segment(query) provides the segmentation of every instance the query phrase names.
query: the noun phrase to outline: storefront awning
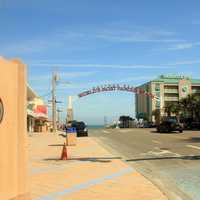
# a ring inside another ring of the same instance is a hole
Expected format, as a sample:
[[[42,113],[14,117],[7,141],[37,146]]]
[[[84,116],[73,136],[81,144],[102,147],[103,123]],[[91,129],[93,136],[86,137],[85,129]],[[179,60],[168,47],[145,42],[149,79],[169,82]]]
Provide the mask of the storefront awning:
[[[47,114],[41,113],[36,113],[33,111],[29,109],[27,109],[27,115],[30,116],[31,116],[37,119],[41,118],[45,119],[49,119],[48,118]]]

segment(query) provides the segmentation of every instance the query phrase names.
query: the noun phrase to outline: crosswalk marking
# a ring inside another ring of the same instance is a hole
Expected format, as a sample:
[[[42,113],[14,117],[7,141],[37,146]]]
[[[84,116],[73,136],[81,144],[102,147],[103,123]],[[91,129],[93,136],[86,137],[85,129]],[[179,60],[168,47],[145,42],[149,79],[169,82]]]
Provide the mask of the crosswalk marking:
[[[192,148],[200,150],[200,147],[192,145],[186,145],[186,147]]]

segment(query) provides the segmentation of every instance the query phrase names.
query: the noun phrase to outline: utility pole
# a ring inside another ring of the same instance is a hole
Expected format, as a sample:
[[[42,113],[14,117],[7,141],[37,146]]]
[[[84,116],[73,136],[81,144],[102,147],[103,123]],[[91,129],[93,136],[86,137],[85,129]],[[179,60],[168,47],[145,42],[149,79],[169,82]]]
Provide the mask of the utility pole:
[[[57,73],[55,72],[53,72],[52,77],[52,98],[51,102],[52,104],[52,120],[53,132],[56,132],[57,128],[57,108],[56,104],[59,103],[63,103],[61,102],[56,100],[56,86],[58,82],[59,81],[59,83],[69,84],[69,82],[60,82],[59,79],[59,77]],[[59,118],[59,114],[58,112],[58,116]]]
[[[57,109],[57,119],[59,125],[60,123],[60,118],[61,120],[60,116],[60,113],[64,112],[60,109]]]
[[[56,118],[57,120],[56,113],[56,90],[57,74],[54,72],[53,71],[52,78],[52,118],[53,132],[56,132],[57,128],[57,125],[56,120],[57,122]]]

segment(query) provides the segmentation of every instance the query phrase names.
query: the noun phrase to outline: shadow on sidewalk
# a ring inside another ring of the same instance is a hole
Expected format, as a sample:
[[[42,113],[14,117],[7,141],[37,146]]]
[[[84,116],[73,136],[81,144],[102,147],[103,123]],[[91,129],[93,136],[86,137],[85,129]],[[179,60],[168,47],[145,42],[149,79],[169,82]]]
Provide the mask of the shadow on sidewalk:
[[[59,136],[61,136],[65,138],[66,138],[66,133],[60,133]]]
[[[193,143],[200,143],[200,137],[190,137],[186,139],[183,139],[184,142]]]
[[[168,132],[163,132],[161,133],[155,130],[153,130],[149,132],[154,133],[159,135],[163,134],[161,135],[165,135],[174,134],[172,135],[177,134],[175,135],[182,134],[176,131]]]
[[[171,160],[175,159],[174,160],[178,159],[183,160],[200,160],[200,155],[197,155],[193,156],[180,156],[164,157],[157,157],[145,158],[129,159],[125,161],[130,162],[144,161],[148,161],[149,159],[149,161],[153,160],[151,161],[158,160]]]
[[[47,146],[54,146],[55,147],[60,146],[64,146],[64,144],[50,144]]]
[[[84,161],[89,162],[94,162],[107,163],[112,161],[110,160],[123,159],[120,157],[86,157],[84,158],[70,158],[66,161],[81,161],[86,162]],[[47,159],[43,159],[46,161],[62,161],[58,158],[45,158]]]

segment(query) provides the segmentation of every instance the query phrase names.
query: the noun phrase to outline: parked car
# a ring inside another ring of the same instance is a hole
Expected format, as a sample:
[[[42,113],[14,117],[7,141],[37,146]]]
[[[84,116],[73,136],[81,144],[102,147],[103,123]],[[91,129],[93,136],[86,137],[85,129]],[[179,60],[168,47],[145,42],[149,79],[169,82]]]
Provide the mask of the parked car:
[[[129,116],[120,116],[119,121],[119,127],[122,128],[130,128],[134,125],[133,124],[134,119]]]
[[[193,129],[198,130],[200,129],[200,122],[192,122],[189,127],[191,128],[189,129]]]
[[[88,136],[88,130],[86,125],[83,121],[77,122],[79,121],[72,121],[71,123],[71,127],[76,128],[77,133],[77,137],[81,137]]]
[[[156,127],[155,123],[146,121],[144,121],[142,129],[143,128],[156,128]]]
[[[157,131],[160,133],[165,133],[169,132],[168,133],[170,132],[177,131],[181,133],[183,132],[183,125],[180,123],[175,119],[169,119],[165,120],[158,125],[157,126]]]

